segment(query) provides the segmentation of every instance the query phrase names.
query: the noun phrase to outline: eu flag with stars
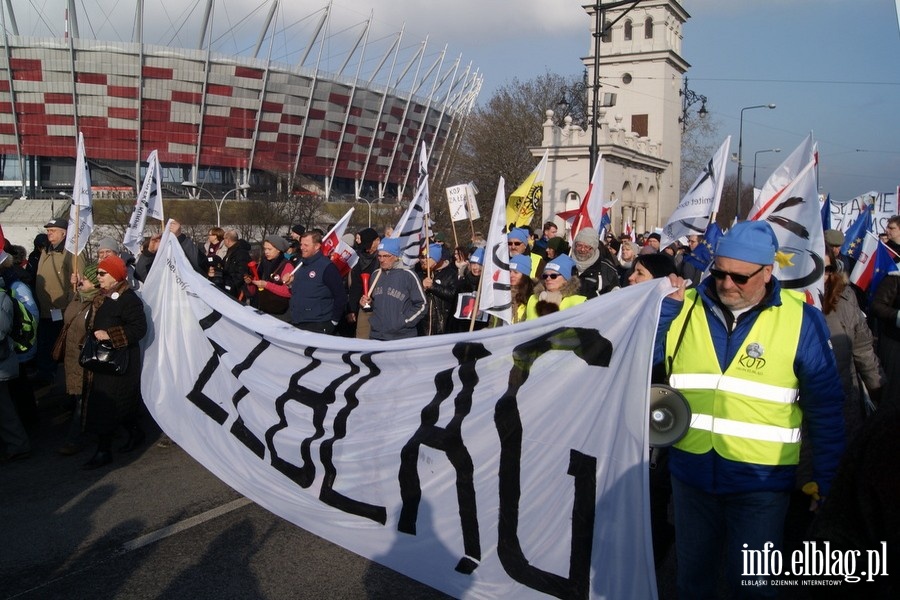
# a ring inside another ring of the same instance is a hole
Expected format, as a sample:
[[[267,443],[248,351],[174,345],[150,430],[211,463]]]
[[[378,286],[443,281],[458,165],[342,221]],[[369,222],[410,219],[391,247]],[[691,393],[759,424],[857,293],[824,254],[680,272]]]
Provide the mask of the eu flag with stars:
[[[689,261],[693,265],[702,272],[706,270],[714,258],[716,246],[723,235],[722,231],[715,221],[711,221],[698,245],[691,253],[685,254],[684,259]]]
[[[867,233],[873,229],[873,220],[874,204],[870,204],[865,206],[858,217],[848,228],[845,233],[845,239],[844,243],[841,247],[840,254],[858,260],[862,250],[863,242]]]

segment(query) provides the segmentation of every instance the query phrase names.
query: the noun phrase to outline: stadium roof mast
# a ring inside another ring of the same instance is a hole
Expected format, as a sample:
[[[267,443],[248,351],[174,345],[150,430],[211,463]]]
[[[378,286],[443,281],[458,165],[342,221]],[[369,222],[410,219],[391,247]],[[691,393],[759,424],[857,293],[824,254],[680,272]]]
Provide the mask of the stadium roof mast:
[[[15,19],[15,15],[11,4],[12,0],[6,0],[6,11],[8,15],[9,19],[9,25],[13,35],[17,36],[19,35],[18,30],[17,23]],[[6,30],[6,22],[4,17],[3,26],[5,32]]]
[[[363,47],[357,65],[356,72],[347,102],[347,106],[334,154],[330,176],[328,178],[326,188],[326,199],[330,198],[330,193],[344,141],[360,77],[361,68],[363,64],[365,56],[365,51],[368,45],[368,38],[371,22],[375,13],[371,11],[369,20],[366,21],[364,29],[353,48],[349,54],[340,69],[337,75],[342,75],[344,70],[362,42]]]
[[[395,40],[382,59],[377,67],[374,71],[369,80],[368,85],[371,86],[374,80],[383,67],[389,56],[393,53],[393,57],[387,79],[388,83],[392,80],[394,71],[399,53],[401,42],[405,28],[405,23],[397,34]],[[373,131],[362,170],[359,176],[356,186],[356,196],[360,197],[363,186],[374,149],[375,142],[377,137]],[[384,86],[384,90],[382,96],[376,121],[380,123],[383,115],[390,86]],[[377,179],[378,187],[378,197],[379,201],[384,197],[387,181],[386,177]]]
[[[275,30],[273,28],[266,60],[266,67],[259,96],[258,105],[256,111],[256,115],[252,142],[250,148],[249,160],[245,167],[245,172],[243,175],[243,180],[244,184],[249,185],[250,175],[252,172],[257,146],[259,138],[260,128],[264,111],[264,105],[266,98],[266,93],[270,76],[272,55],[275,37]],[[270,26],[277,7],[278,1],[274,0],[273,4],[266,21],[258,42],[254,51],[254,59],[258,56],[260,46]]]

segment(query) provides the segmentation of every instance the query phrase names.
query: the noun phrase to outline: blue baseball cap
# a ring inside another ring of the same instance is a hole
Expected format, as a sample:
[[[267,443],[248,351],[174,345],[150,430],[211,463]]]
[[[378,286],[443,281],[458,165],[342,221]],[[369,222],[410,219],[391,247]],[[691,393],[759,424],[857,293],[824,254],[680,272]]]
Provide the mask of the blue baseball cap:
[[[551,262],[547,263],[544,270],[558,273],[566,279],[569,279],[573,274],[575,267],[574,261],[568,255],[560,255],[552,260]]]
[[[396,238],[386,238],[382,239],[378,246],[378,250],[381,251],[386,252],[394,256],[401,256],[400,240]]]
[[[725,257],[761,265],[770,265],[774,263],[775,255],[779,245],[777,237],[769,224],[764,221],[741,221],[732,226],[724,236],[719,240],[715,253],[716,257]]]
[[[523,228],[513,228],[507,235],[508,240],[517,240],[527,244],[528,238],[528,231]]]
[[[531,261],[530,257],[522,254],[520,254],[510,258],[510,270],[516,271],[530,277],[531,267]]]

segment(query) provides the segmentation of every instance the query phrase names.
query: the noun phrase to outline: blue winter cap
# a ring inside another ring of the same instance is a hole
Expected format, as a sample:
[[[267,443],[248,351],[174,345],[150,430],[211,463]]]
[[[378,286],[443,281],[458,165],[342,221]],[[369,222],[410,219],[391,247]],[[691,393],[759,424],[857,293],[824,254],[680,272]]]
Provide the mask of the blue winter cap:
[[[484,263],[484,248],[476,248],[469,258],[468,262],[476,264],[483,265]]]
[[[769,224],[764,221],[740,221],[730,228],[718,243],[715,253],[716,257],[730,258],[760,265],[770,265],[774,263],[775,255],[779,245],[776,235]]]
[[[378,246],[378,250],[388,253],[394,256],[401,256],[400,240],[396,238],[385,238],[381,240]]]
[[[530,257],[523,254],[519,254],[510,258],[510,270],[516,271],[530,277],[531,267],[531,261]]]
[[[556,272],[563,276],[565,279],[569,279],[573,274],[575,267],[574,261],[568,255],[560,255],[552,260],[551,262],[547,263],[544,270],[547,271]]]
[[[527,244],[528,238],[528,231],[523,228],[513,228],[507,235],[508,240],[517,240]]]
[[[433,260],[437,263],[440,263],[442,258],[443,246],[436,243],[428,245],[428,257]]]

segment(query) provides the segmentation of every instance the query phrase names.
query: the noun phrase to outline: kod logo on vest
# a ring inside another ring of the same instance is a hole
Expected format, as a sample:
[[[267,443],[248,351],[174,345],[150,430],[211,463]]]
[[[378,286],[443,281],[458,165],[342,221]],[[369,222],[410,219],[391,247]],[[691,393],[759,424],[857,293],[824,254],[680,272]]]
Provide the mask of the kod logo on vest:
[[[310,279],[314,279],[316,276],[316,272],[317,271],[313,270],[309,272],[308,276]]]
[[[748,369],[757,370],[763,369],[766,364],[766,360],[763,358],[764,350],[763,346],[757,342],[752,342],[746,346],[744,353],[740,356],[738,361],[741,366]]]

